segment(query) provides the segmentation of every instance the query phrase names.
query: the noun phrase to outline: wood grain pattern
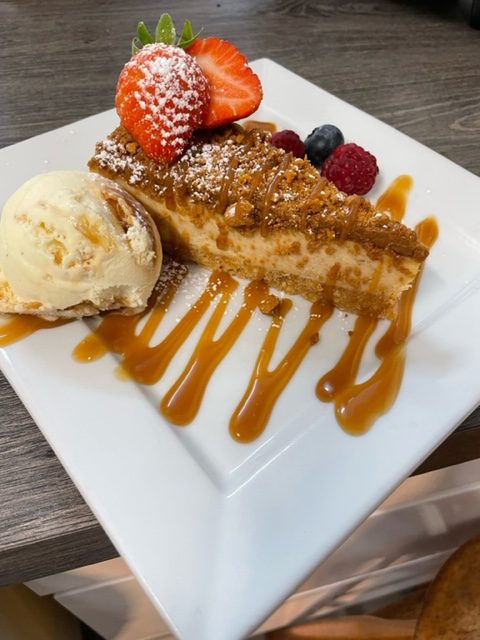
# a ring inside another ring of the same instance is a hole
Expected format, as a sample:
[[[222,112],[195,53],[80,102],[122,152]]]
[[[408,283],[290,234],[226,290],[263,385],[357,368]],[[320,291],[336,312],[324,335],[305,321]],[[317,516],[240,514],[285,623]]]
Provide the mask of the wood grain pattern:
[[[129,43],[139,18],[152,25],[163,10],[171,10],[179,20],[189,17],[195,25],[207,25],[206,33],[218,33],[236,43],[250,58],[269,57],[338,96],[390,124],[475,173],[480,175],[480,33],[469,28],[453,0],[392,0],[370,1],[324,0],[184,0],[171,3],[155,0],[125,3],[120,0],[51,0],[48,4],[27,0],[20,2],[0,2],[0,148],[112,107],[116,80],[121,67],[129,55]],[[115,551],[36,427],[4,378],[0,376],[0,584],[29,579],[113,557]],[[478,409],[420,469],[424,471],[479,456],[480,448],[480,413]]]

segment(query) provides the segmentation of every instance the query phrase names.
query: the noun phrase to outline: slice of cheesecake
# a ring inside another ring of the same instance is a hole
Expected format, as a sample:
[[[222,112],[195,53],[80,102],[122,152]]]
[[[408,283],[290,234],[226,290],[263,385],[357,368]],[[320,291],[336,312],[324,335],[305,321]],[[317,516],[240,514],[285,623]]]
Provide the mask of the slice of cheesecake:
[[[359,196],[347,196],[320,175],[308,160],[296,158],[269,144],[269,133],[255,129],[247,131],[237,124],[223,129],[196,133],[187,151],[176,163],[160,165],[147,158],[140,147],[121,126],[98,145],[88,167],[114,180],[133,194],[153,215],[159,227],[164,249],[175,256],[250,279],[263,279],[270,285],[288,293],[297,293],[310,300],[320,299],[346,311],[378,317],[394,318],[400,293],[410,287],[429,251],[418,240],[414,231],[395,221],[386,213],[378,212],[368,200]]]

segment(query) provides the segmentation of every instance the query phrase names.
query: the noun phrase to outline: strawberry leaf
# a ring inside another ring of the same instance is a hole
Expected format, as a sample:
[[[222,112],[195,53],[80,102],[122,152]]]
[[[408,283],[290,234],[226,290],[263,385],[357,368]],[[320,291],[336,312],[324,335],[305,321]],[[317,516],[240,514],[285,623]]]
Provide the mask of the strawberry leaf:
[[[141,41],[140,40],[136,35],[132,40],[131,48],[132,50],[132,56],[139,52],[143,46]]]
[[[185,20],[182,31],[181,35],[177,44],[180,48],[185,48],[192,44],[196,38],[200,35],[203,30],[202,28],[198,33],[194,34],[192,26],[190,20]]]
[[[184,41],[191,40],[194,34],[193,33],[193,29],[190,21],[189,20],[185,20],[183,27],[178,44],[178,46],[181,46]]]
[[[175,43],[176,33],[173,21],[171,17],[168,13],[161,14],[161,16],[157,24],[155,35],[155,42],[160,42],[168,45],[172,45]]]
[[[136,36],[132,39],[132,55],[137,54],[144,45],[155,43],[163,43],[169,45],[175,45],[182,48],[186,48],[192,44],[198,37],[202,33],[203,29],[194,34],[191,22],[189,20],[185,20],[178,42],[176,42],[176,32],[173,20],[168,13],[164,13],[160,17],[157,24],[154,38],[143,21],[138,23]]]
[[[140,41],[143,45],[150,44],[154,42],[153,37],[143,21],[140,21],[137,26],[137,36]]]

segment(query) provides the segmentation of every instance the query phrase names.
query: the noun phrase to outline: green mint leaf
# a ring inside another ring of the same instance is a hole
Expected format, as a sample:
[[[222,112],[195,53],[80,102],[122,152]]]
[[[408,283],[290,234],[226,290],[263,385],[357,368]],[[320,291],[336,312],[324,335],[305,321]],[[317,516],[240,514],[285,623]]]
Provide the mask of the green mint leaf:
[[[143,21],[140,21],[137,26],[137,36],[140,41],[143,45],[150,44],[154,42],[153,37]]]
[[[175,43],[176,33],[175,29],[174,24],[171,17],[168,13],[161,14],[161,16],[157,24],[155,35],[155,42],[161,42],[168,45],[172,45]]]

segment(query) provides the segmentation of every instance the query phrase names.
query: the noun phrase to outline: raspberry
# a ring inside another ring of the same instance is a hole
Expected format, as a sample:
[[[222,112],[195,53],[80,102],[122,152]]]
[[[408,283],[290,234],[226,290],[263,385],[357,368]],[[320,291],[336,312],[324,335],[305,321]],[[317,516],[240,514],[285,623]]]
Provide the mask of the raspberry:
[[[373,155],[361,147],[353,143],[339,145],[321,166],[321,174],[336,185],[338,189],[348,194],[355,194],[362,195],[366,193],[373,187],[376,177],[379,172],[376,159]]]
[[[291,152],[296,157],[303,158],[305,154],[305,146],[303,142],[295,132],[291,130],[283,130],[278,132],[273,133],[271,139],[271,144],[276,147],[284,149],[287,152]]]

